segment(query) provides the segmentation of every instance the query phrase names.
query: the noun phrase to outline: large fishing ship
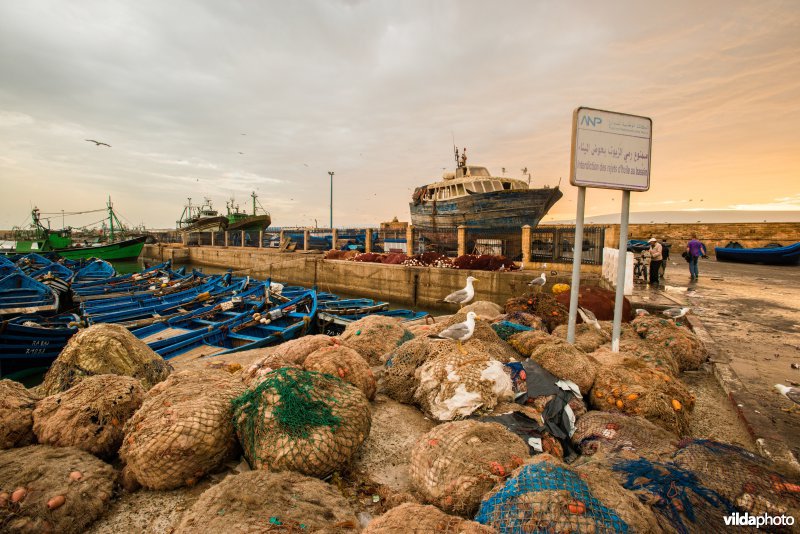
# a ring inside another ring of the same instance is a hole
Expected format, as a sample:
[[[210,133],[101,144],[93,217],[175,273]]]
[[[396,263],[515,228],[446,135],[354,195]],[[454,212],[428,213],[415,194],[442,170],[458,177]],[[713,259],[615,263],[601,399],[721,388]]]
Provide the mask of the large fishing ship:
[[[423,236],[428,235],[431,240],[442,241],[445,246],[455,239],[455,229],[461,225],[489,234],[502,235],[519,235],[520,228],[525,225],[535,227],[552,207],[563,195],[558,186],[552,187],[531,188],[528,180],[494,176],[483,166],[467,165],[466,151],[459,157],[456,149],[456,172],[444,172],[441,180],[415,189],[410,205],[411,221]]]
[[[266,230],[271,223],[271,215],[259,204],[257,194],[253,191],[250,196],[252,200],[252,213],[240,212],[240,208],[233,198],[226,203],[228,223],[227,230],[232,231],[257,232]]]
[[[213,209],[210,199],[205,198],[203,205],[192,205],[190,197],[188,203],[185,207],[177,223],[177,229],[182,232],[214,232],[223,231],[227,229],[229,221],[228,217],[220,215],[217,211]]]

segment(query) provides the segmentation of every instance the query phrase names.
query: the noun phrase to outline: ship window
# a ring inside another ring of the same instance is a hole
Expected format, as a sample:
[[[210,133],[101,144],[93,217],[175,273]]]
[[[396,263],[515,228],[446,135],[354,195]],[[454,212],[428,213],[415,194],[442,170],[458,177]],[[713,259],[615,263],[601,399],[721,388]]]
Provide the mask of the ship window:
[[[485,191],[488,192],[494,191],[493,190],[492,183],[487,181],[486,182],[482,182],[482,186],[483,186]]]
[[[508,182],[503,182],[502,185],[504,190],[509,190],[512,188],[512,184]]]
[[[502,184],[498,181],[493,181],[491,182],[495,191],[499,191],[503,189]]]
[[[469,166],[469,173],[471,176],[484,177],[490,177],[491,175],[485,167],[477,167]]]
[[[457,187],[457,193],[460,197],[461,196],[465,195],[465,189],[463,184],[457,184],[456,189]]]

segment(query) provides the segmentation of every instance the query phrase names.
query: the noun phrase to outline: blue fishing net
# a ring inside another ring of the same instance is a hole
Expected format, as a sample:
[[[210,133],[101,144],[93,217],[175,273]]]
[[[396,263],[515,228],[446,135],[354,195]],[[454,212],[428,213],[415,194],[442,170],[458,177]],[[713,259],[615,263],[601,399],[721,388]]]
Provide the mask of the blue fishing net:
[[[566,468],[546,462],[523,466],[517,475],[507,480],[505,484],[482,502],[475,520],[495,528],[503,534],[548,534],[556,532],[575,533],[628,533],[629,527],[616,512],[606,507],[595,498],[584,481],[574,472]]]
[[[651,505],[653,511],[667,519],[674,529],[681,534],[706,531],[712,524],[718,524],[723,516],[734,511],[733,505],[717,492],[703,485],[695,474],[672,463],[652,462],[643,458],[621,461],[612,466],[614,470],[622,475],[622,484],[626,489],[636,492],[641,500]]]
[[[501,339],[505,341],[511,336],[517,333],[534,330],[533,328],[509,321],[502,321],[498,323],[494,323],[491,325],[493,329]]]

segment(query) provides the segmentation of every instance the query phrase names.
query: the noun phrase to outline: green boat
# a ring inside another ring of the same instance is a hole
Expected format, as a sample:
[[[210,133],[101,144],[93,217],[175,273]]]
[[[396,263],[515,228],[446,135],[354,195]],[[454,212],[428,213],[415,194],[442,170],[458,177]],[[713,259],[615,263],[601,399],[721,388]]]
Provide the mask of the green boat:
[[[228,223],[227,230],[232,231],[258,232],[266,230],[271,225],[271,218],[269,213],[258,202],[256,192],[251,192],[252,204],[252,214],[240,212],[238,204],[232,199],[226,203]]]
[[[32,224],[28,229],[13,228],[14,248],[1,251],[6,255],[48,252],[54,252],[68,259],[79,259],[98,258],[106,260],[133,260],[138,258],[148,237],[144,236],[129,236],[114,212],[110,198],[107,205],[109,231],[106,239],[97,240],[96,236],[81,238],[73,235],[73,229],[68,227],[60,230],[53,230],[41,224],[41,211],[35,206],[31,212]],[[76,212],[69,215],[81,214],[86,212]]]

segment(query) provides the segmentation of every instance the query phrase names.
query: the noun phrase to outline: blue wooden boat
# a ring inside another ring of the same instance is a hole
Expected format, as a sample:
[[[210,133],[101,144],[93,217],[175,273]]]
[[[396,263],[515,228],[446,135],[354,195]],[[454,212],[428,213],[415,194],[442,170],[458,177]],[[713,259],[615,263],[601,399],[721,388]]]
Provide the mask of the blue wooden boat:
[[[97,259],[78,271],[75,276],[74,281],[77,284],[101,280],[106,280],[116,275],[116,272],[111,264],[104,260]]]
[[[80,318],[72,313],[51,317],[43,317],[39,315],[23,315],[0,322],[0,378],[9,376],[31,368],[39,368],[49,366],[62,350],[72,335],[78,331]]]
[[[29,253],[18,259],[15,263],[25,274],[29,275],[46,267],[53,264],[54,262],[44,256],[34,253]]]
[[[0,316],[41,313],[42,312],[57,311],[59,304],[58,294],[51,288],[18,271],[0,279]]]
[[[787,246],[780,246],[757,248],[744,248],[739,243],[731,242],[725,247],[715,247],[716,260],[722,261],[776,265],[797,265],[800,261],[800,242]]]
[[[258,310],[243,312],[235,318],[216,325],[208,325],[206,329],[193,337],[160,347],[150,346],[166,360],[179,356],[183,359],[192,359],[209,356],[226,354],[263,347],[283,342],[307,334],[317,311],[316,291],[309,290],[288,302],[262,312]]]
[[[112,285],[120,283],[127,283],[147,278],[160,276],[162,272],[167,272],[171,266],[171,261],[166,262],[150,267],[138,273],[131,273],[104,278],[82,281],[73,281],[74,288],[87,288],[97,286],[103,286]]]
[[[178,292],[203,283],[209,278],[205,275],[195,272],[187,276],[178,275],[174,271],[168,270],[166,271],[159,271],[157,275],[151,275],[146,278],[133,278],[127,281],[104,285],[97,285],[89,287],[76,287],[73,283],[73,299],[77,302],[133,297],[161,296],[170,293]]]
[[[4,278],[6,276],[15,272],[21,272],[15,263],[0,255],[0,278]]]
[[[129,328],[133,328],[160,321],[206,306],[227,300],[243,292],[249,284],[249,279],[240,279],[232,283],[223,283],[222,277],[217,276],[210,282],[189,290],[144,302],[133,302],[126,306],[119,306],[112,310],[100,310],[94,314],[84,315],[87,324],[104,323],[119,323]]]
[[[73,271],[61,264],[51,262],[50,264],[37,271],[30,273],[30,277],[54,289],[59,295],[60,299],[64,299],[67,292],[69,291],[72,280],[76,274]]]

